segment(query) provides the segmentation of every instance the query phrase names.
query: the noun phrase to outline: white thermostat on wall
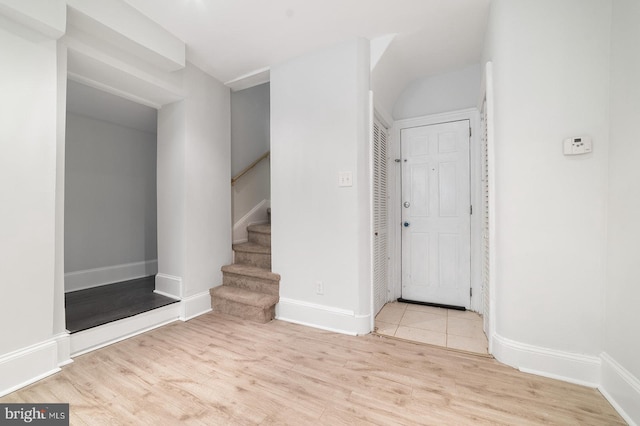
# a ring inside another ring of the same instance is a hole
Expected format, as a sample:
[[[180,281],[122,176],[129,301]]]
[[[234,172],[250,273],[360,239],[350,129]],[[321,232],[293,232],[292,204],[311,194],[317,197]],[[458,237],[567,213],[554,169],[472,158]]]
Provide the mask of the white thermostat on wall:
[[[564,155],[575,155],[584,154],[592,152],[592,141],[590,137],[583,136],[579,137],[568,138],[563,141],[563,149]]]

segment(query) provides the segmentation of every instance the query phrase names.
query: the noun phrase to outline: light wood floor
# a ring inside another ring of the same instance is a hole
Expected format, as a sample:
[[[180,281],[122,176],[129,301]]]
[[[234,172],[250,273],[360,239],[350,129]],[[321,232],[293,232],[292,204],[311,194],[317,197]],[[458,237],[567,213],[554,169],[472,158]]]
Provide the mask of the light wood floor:
[[[253,425],[258,424],[329,425],[378,424],[390,425],[415,424],[453,425],[487,424],[531,425],[535,424],[594,425],[625,424],[597,390],[522,373],[490,359],[373,335],[350,337],[278,321],[260,325],[235,320],[224,315],[211,313],[184,323],[178,322],[76,358],[59,373],[0,399],[0,402],[70,402],[72,424],[152,424],[156,425],[205,424]]]

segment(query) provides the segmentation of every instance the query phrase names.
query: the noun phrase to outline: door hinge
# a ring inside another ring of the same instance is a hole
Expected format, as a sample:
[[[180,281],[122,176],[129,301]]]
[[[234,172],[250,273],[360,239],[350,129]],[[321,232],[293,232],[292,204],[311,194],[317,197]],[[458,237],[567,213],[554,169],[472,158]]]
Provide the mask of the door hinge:
[[[470,215],[474,214],[473,213],[473,207],[474,206],[470,205]]]
[[[474,296],[473,295],[472,293],[474,292],[472,290],[474,289],[470,288],[470,297]]]
[[[472,137],[472,130],[470,126],[469,129],[469,137]]]

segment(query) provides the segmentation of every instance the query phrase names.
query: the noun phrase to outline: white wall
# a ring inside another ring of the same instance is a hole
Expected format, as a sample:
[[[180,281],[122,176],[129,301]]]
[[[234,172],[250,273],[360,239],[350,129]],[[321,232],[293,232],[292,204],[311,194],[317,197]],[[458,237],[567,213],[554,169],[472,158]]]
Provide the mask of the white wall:
[[[235,176],[263,154],[270,150],[270,85],[267,83],[231,93],[231,173]],[[250,172],[237,181],[232,190],[233,222],[235,224],[255,207],[264,200],[270,200],[270,164],[269,159],[265,159]]]
[[[185,173],[185,207],[186,221],[185,226],[186,244],[185,248],[184,295],[186,297],[205,292],[209,303],[209,288],[222,284],[222,274],[219,268],[232,262],[231,240],[230,139],[230,90],[221,83],[188,63],[185,69],[186,119]]]
[[[67,51],[65,46],[58,41],[57,46],[57,85],[56,126],[57,130],[56,141],[56,179],[55,210],[55,244],[54,249],[55,253],[54,268],[54,306],[53,329],[54,336],[58,336],[58,360],[62,363],[68,362],[70,347],[66,327],[65,300],[64,255],[64,181],[65,174],[64,165],[65,156],[66,120],[67,66]]]
[[[269,82],[243,90],[231,93],[231,170],[233,176],[237,174],[270,149],[270,87]]]
[[[4,282],[12,285],[4,285],[0,312],[1,323],[13,328],[0,339],[0,354],[44,340],[51,336],[50,324],[42,321],[52,319],[54,251],[55,180],[57,100],[56,83],[56,42],[24,29],[25,38],[9,29],[7,24],[0,26],[0,49],[3,53],[3,65],[0,69],[1,98],[0,103],[0,136],[6,153],[0,157],[0,175],[3,183],[0,198],[5,207],[0,214],[0,256],[3,260],[1,276]]]
[[[640,299],[640,272],[638,268],[638,242],[640,238],[640,223],[637,218],[637,213],[640,209],[640,168],[638,164],[640,157],[640,131],[637,124],[640,113],[640,51],[637,46],[640,39],[640,2],[633,0],[615,0],[613,4],[611,82],[611,136],[609,156],[609,187],[607,227],[608,231],[605,332],[604,352],[619,365],[612,368],[611,362],[606,362],[603,374],[603,384],[608,392],[618,401],[636,423],[640,424],[640,323],[637,303]],[[635,391],[621,379],[622,369],[631,375],[630,382],[635,382]]]
[[[0,274],[3,282],[0,303],[0,323],[2,327],[0,342],[0,393],[14,385],[55,371],[58,365],[56,343],[52,339],[55,327],[60,321],[54,321],[56,180],[57,115],[57,46],[55,40],[8,19],[3,13],[7,12],[5,2],[0,2],[0,50],[3,56],[0,71],[0,134],[3,152],[0,156],[0,197],[3,207],[0,211]],[[64,30],[64,15],[60,21],[58,13],[60,2],[55,3],[51,17],[46,12],[34,18],[56,32]],[[14,361],[19,357],[22,363],[30,366],[30,371],[19,369]]]
[[[171,71],[181,70],[185,67],[186,47],[185,43],[170,33],[154,21],[148,18],[125,2],[120,0],[107,2],[100,0],[66,0],[75,25],[78,24],[82,30],[91,32],[96,29],[92,20],[97,20],[100,24],[99,32],[113,43],[135,57],[139,58],[152,65],[156,69]],[[124,39],[130,41],[123,44]],[[86,16],[88,20],[78,14]],[[41,2],[47,0],[37,0]]]
[[[392,118],[394,106],[405,87],[407,82],[412,81],[407,70],[398,65],[402,60],[402,55],[393,45],[393,40],[379,59],[371,73],[371,88],[374,94],[374,102],[376,111],[385,117]]]
[[[367,274],[369,266],[368,203],[369,185],[367,162],[368,133],[369,46],[366,40],[358,39],[303,56],[272,68],[271,72],[272,228],[272,244],[273,270],[281,275],[278,318],[350,333],[369,332],[369,314],[370,280]],[[342,171],[353,171],[353,187],[338,187],[338,174]],[[315,294],[318,280],[324,284],[324,295]]]
[[[0,13],[25,28],[29,28],[48,38],[56,39],[63,35],[65,30],[66,14],[66,0],[33,0],[29,1],[17,0],[0,0]]]
[[[105,121],[68,112],[66,136],[65,217],[65,273],[101,268],[105,268],[145,261],[155,261],[157,257],[156,226],[156,135],[125,127]]]
[[[172,71],[184,68],[186,44],[122,0],[113,0],[109,2],[98,0],[66,0],[67,6],[66,32],[62,40],[68,48],[68,56],[67,69],[69,78],[145,105],[158,109],[162,106],[182,99],[182,73]]]
[[[605,216],[609,129],[609,55],[611,2],[599,0],[529,0],[525,1],[495,0],[492,4],[486,56],[493,61],[495,90],[496,261],[497,331],[498,337],[496,357],[513,365],[579,381],[597,383],[599,379],[599,361],[596,357],[602,348],[603,298],[605,270]],[[576,157],[567,157],[562,154],[562,139],[582,135],[593,137],[594,153]]]
[[[482,73],[480,65],[476,64],[444,74],[426,77],[412,82],[403,91],[393,107],[393,118],[397,120],[424,116],[434,114],[459,110],[476,107],[478,100]]]
[[[183,273],[185,246],[185,213],[184,209],[185,175],[185,142],[186,134],[185,105],[184,100],[163,106],[158,112],[157,155],[157,226],[158,264],[159,272],[172,277],[181,277]],[[180,297],[178,288],[176,295]]]
[[[208,289],[222,283],[220,267],[232,262],[231,249],[230,131],[230,89],[190,64],[182,72],[185,95],[185,100],[164,106],[159,112],[158,143],[158,274],[155,288],[183,299],[185,308],[183,320],[210,309],[210,300]]]

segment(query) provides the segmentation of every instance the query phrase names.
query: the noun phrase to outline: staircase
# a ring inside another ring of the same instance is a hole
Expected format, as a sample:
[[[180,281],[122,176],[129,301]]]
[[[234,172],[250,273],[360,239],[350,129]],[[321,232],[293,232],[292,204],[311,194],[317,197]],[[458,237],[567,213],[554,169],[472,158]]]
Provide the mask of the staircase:
[[[275,317],[275,306],[279,299],[279,287],[280,275],[271,272],[271,224],[260,224],[247,227],[248,235],[248,243],[233,244],[233,249],[235,253],[234,264],[221,267],[223,274],[223,284],[210,290],[213,311],[220,312],[260,323],[267,323]]]

